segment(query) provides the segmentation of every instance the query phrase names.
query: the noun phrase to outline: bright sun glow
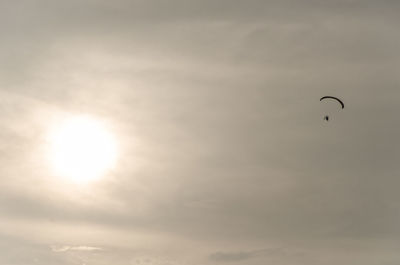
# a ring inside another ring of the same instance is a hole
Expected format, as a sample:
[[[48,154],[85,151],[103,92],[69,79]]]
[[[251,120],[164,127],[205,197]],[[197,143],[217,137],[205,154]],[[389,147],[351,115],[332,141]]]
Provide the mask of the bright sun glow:
[[[89,117],[83,116],[79,116],[67,120],[54,128],[50,135],[51,148],[50,155],[50,159],[56,174],[62,177],[77,183],[85,183],[99,178],[106,173],[106,171],[114,167],[116,160],[116,145],[114,137],[108,132],[101,122]]]

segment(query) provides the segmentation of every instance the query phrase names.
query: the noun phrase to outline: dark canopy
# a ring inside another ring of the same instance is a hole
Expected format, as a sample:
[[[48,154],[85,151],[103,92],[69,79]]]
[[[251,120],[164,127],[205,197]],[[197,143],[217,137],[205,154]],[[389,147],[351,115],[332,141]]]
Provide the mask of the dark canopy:
[[[327,98],[336,100],[337,101],[341,104],[343,110],[344,106],[344,103],[338,98],[331,96],[325,96],[321,98],[320,101],[324,100],[322,99],[327,99]]]

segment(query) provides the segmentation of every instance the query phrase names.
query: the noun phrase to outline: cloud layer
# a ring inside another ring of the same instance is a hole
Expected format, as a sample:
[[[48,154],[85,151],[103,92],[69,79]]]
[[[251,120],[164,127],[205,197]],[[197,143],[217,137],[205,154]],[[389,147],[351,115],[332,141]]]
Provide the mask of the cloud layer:
[[[400,263],[397,247],[400,239],[399,219],[398,166],[400,128],[397,115],[400,111],[399,68],[399,4],[395,1],[343,0],[325,1],[210,1],[155,0],[151,1],[2,1],[0,5],[0,28],[3,37],[0,52],[0,120],[0,179],[0,232],[1,264],[17,265],[28,264],[212,264],[222,262],[244,262],[249,265],[272,264],[344,264],[387,265]],[[121,145],[117,169],[84,190],[52,176],[46,157],[48,128],[63,117],[80,114],[91,115],[109,123]],[[343,99],[347,106],[339,112],[334,105],[318,102],[322,95],[335,95]],[[322,120],[328,112],[332,119],[328,124]]]

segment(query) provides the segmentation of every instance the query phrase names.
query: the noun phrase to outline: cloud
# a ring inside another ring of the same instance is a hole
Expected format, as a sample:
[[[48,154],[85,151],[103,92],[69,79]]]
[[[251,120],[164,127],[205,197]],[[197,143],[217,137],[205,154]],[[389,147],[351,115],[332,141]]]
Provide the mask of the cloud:
[[[205,1],[178,0],[56,1],[39,0],[34,3],[24,0],[20,2],[4,1],[0,3],[0,26],[5,36],[0,53],[3,63],[0,67],[1,144],[0,232],[22,238],[14,243],[8,237],[0,242],[0,264],[30,264],[39,255],[40,264],[83,264],[69,259],[88,257],[87,264],[126,264],[128,258],[143,249],[150,258],[165,253],[186,259],[184,264],[205,264],[193,260],[206,257],[208,262],[266,263],[265,258],[278,258],[280,264],[370,264],[382,256],[381,265],[390,257],[399,264],[395,247],[400,237],[399,214],[400,197],[397,188],[400,184],[398,161],[400,147],[398,118],[400,97],[398,88],[399,4],[392,0],[374,1],[370,0],[298,1],[289,0]],[[53,178],[42,161],[42,133],[53,118],[68,111],[89,113],[111,120],[121,143],[121,160],[115,172],[86,189],[78,190]],[[340,96],[349,106],[329,123],[323,123],[319,97],[328,94]],[[291,245],[291,240],[301,243],[313,259],[302,262],[291,262],[295,257],[281,249],[255,250],[245,242],[259,242],[263,246]],[[132,246],[140,250],[118,251],[113,250]],[[213,248],[220,241],[227,249]],[[325,261],[326,256],[343,259]],[[91,261],[92,255],[99,259],[98,263]],[[95,246],[106,246],[107,252]]]
[[[59,252],[76,251],[98,251],[103,250],[102,248],[89,246],[51,246],[51,250],[54,252]]]
[[[264,256],[269,255],[286,255],[286,250],[282,248],[267,248],[263,249],[253,250],[248,251],[228,252],[216,252],[210,255],[209,259],[216,262],[236,262]]]
[[[245,260],[254,257],[254,253],[252,252],[217,252],[210,255],[210,259],[219,262],[232,262]]]

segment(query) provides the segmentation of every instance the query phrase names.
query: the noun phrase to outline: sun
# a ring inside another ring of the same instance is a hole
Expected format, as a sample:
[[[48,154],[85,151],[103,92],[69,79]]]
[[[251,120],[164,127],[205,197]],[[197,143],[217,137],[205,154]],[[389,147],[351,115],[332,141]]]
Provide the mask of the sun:
[[[98,179],[115,166],[117,156],[115,139],[104,124],[98,120],[88,116],[76,116],[67,119],[54,127],[49,134],[50,147],[49,156],[52,167],[56,175],[73,182],[78,183],[86,183]]]

